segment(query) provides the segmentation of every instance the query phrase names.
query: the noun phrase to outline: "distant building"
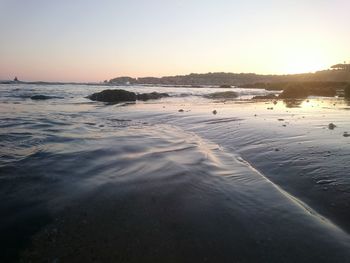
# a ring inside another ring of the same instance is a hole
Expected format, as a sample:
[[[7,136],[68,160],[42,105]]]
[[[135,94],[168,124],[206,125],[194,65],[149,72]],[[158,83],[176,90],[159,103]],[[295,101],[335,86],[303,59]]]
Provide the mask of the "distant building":
[[[345,71],[350,72],[350,64],[345,64],[345,63],[343,64],[338,64],[331,66],[331,69],[336,70]]]

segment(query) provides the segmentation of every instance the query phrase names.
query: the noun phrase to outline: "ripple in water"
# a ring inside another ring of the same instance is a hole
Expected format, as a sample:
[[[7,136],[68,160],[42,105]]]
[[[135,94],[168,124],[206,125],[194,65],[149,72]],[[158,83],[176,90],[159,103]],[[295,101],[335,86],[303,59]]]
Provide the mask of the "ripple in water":
[[[1,256],[4,262],[20,258],[25,262],[49,261],[150,262],[311,262],[346,262],[350,255],[349,235],[300,201],[275,185],[251,165],[252,156],[256,156],[255,168],[261,158],[269,157],[273,152],[265,153],[260,150],[276,141],[261,129],[258,134],[253,132],[242,116],[222,116],[214,117],[190,115],[186,117],[150,111],[136,118],[138,105],[123,107],[77,104],[79,100],[74,99],[57,106],[54,102],[40,103],[41,107],[24,104],[5,111],[0,134],[1,153],[0,176],[0,211],[5,216],[0,218],[1,245],[5,252]],[[291,143],[308,139],[295,135],[288,137]],[[240,155],[234,154],[234,147],[239,150]],[[259,170],[268,169],[258,165]],[[262,144],[261,137],[266,138]]]

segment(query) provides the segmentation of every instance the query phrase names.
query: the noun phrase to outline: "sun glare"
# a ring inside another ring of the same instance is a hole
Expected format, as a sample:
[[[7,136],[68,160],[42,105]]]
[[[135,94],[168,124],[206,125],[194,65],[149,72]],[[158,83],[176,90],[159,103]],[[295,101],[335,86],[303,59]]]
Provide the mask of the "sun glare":
[[[312,46],[306,46],[298,46],[290,47],[290,49],[282,54],[280,59],[281,63],[281,71],[286,74],[309,73],[327,69],[331,65],[333,61],[330,57],[331,57],[326,50]]]
[[[320,58],[321,59],[315,59],[309,60],[309,58],[307,58],[303,59],[299,57],[293,57],[295,58],[290,58],[285,64],[283,67],[283,71],[288,74],[308,73],[326,69],[328,67],[323,65],[327,65],[328,64],[323,62],[325,61]]]

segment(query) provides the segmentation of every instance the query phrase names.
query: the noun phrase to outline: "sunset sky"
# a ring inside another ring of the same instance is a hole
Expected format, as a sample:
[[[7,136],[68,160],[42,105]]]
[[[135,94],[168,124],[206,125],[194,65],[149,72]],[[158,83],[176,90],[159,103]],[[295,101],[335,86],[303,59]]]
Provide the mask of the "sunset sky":
[[[350,0],[264,0],[239,1],[229,0],[189,0],[185,1],[165,0],[116,0],[112,1],[82,0],[0,0],[0,79],[11,79],[16,76],[23,80],[70,81],[100,81],[119,76],[160,76],[192,73],[221,72],[289,73],[310,72],[327,68],[333,64],[350,60]]]

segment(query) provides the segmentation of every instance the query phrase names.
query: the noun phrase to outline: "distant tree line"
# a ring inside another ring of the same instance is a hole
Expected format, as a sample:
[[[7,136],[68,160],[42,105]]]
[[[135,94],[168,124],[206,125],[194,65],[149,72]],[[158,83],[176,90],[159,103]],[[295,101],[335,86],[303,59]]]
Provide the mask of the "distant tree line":
[[[327,70],[323,71],[319,71],[315,73],[311,73],[288,75],[262,75],[251,73],[214,73],[198,74],[192,73],[188,75],[168,76],[158,78],[154,77],[133,78],[131,77],[120,77],[114,78],[108,81],[111,84],[118,84],[122,85],[129,84],[142,84],[165,85],[223,85],[236,86],[259,83],[289,82],[321,81],[340,82],[350,82],[350,72],[331,70]]]

